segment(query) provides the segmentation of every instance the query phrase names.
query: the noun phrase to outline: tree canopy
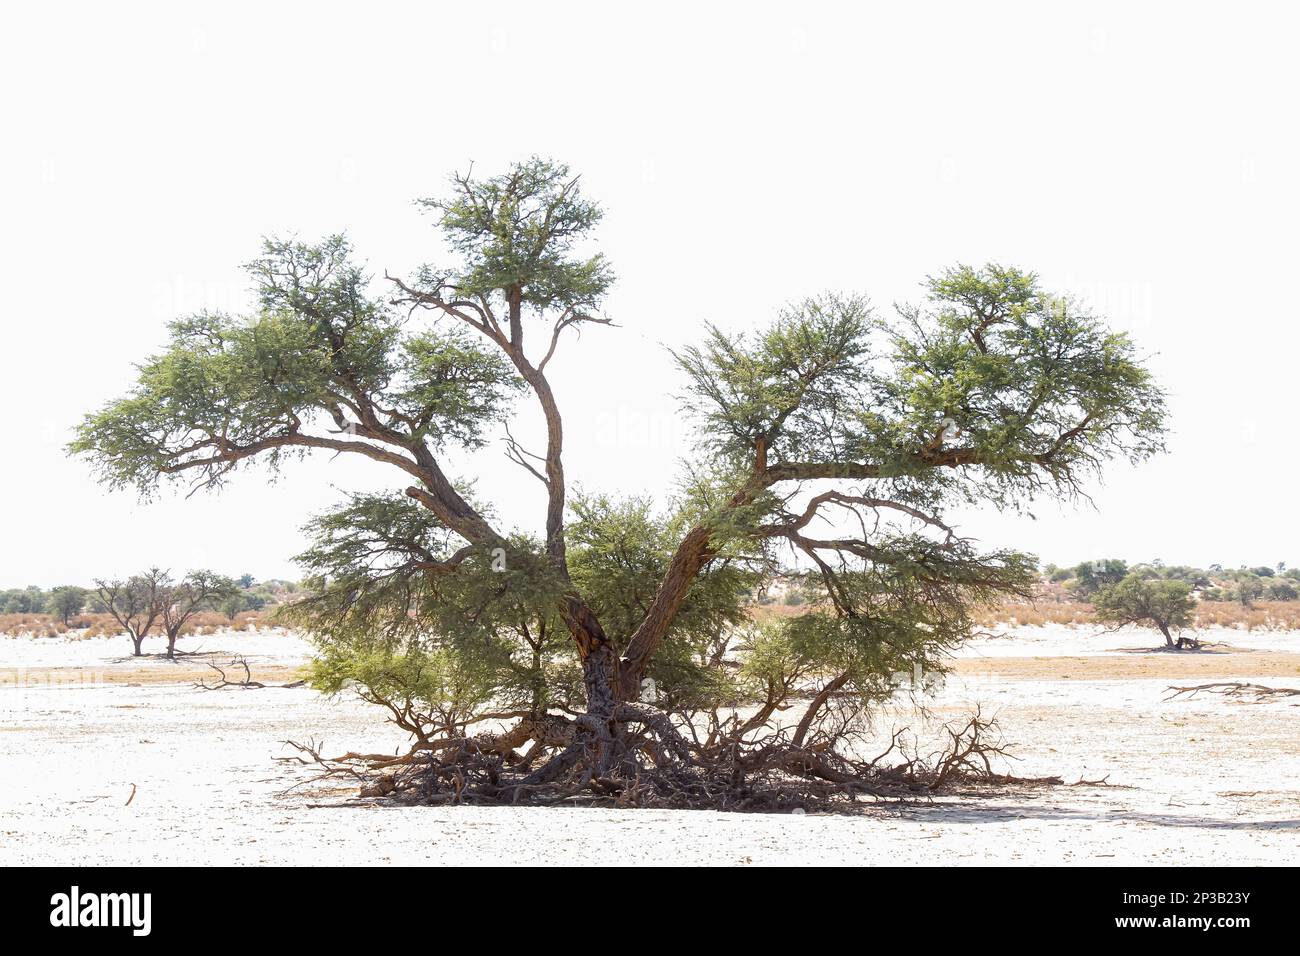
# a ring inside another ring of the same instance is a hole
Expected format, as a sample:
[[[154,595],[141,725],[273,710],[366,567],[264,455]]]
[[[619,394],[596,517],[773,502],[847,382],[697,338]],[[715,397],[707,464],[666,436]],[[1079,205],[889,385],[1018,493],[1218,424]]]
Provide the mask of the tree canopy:
[[[1132,624],[1153,627],[1160,631],[1169,647],[1182,646],[1186,642],[1181,638],[1175,639],[1174,634],[1192,623],[1194,608],[1190,587],[1185,581],[1153,579],[1131,574],[1119,582],[1103,586],[1092,598],[1100,619],[1118,625]]]

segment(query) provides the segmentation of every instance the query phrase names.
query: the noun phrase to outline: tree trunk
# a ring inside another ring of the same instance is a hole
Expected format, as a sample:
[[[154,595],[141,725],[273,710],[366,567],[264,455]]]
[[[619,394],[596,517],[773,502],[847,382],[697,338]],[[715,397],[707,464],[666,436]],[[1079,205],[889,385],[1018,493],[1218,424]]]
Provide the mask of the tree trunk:
[[[1167,625],[1163,622],[1157,620],[1157,625],[1166,640],[1167,647],[1172,648],[1177,646],[1173,638]]]
[[[167,657],[170,659],[174,659],[175,651],[175,645],[178,635],[173,633],[169,633],[168,638]]]
[[[686,535],[675,554],[644,619],[630,639],[621,664],[624,700],[636,700],[639,695],[641,679],[656,649],[668,631],[708,554],[711,530],[704,526],[697,526]]]
[[[607,643],[591,651],[582,661],[584,680],[587,698],[587,713],[601,719],[611,719],[619,696],[618,659],[611,646]]]
[[[142,656],[142,643],[144,638],[144,634],[137,635],[133,633],[129,636],[131,636],[134,648],[133,656],[137,657]]]
[[[802,747],[807,734],[818,712],[823,708],[833,695],[841,689],[849,679],[850,672],[846,670],[828,682],[814,698],[797,726],[796,730],[791,742],[792,747],[797,748]]]
[[[575,592],[565,596],[561,609],[562,616],[577,645],[582,666],[589,714],[601,720],[611,720],[619,696],[620,684],[620,663],[611,643],[593,612]]]

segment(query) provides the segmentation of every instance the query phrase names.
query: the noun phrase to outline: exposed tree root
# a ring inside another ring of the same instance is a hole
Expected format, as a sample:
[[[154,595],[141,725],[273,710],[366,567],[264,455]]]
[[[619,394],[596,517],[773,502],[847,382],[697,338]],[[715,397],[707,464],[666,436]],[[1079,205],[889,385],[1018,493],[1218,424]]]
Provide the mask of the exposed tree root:
[[[1214,682],[1200,685],[1178,686],[1171,686],[1166,689],[1170,692],[1164,700],[1183,698],[1190,699],[1202,692],[1215,693],[1241,701],[1260,702],[1300,695],[1300,689],[1288,688],[1278,688],[1246,682]]]
[[[552,715],[545,738],[512,732],[425,740],[405,754],[358,754],[323,757],[319,743],[285,741],[300,754],[292,759],[321,768],[322,773],[296,786],[342,777],[360,784],[360,796],[423,804],[531,805],[590,804],[620,807],[664,807],[748,811],[835,809],[862,799],[915,799],[983,787],[1065,785],[1060,777],[1023,778],[998,771],[993,764],[1010,756],[994,721],[976,714],[944,728],[944,745],[925,756],[906,746],[904,730],[896,731],[886,752],[865,760],[844,755],[853,735],[843,724],[825,721],[799,744],[789,727],[758,737],[720,737],[701,747],[663,711],[624,703],[617,708],[613,721],[603,724],[588,715],[571,720],[568,738],[557,737]],[[1080,781],[1077,785],[1105,785],[1105,781]],[[541,750],[548,758],[533,769]],[[527,756],[515,750],[530,743]]]

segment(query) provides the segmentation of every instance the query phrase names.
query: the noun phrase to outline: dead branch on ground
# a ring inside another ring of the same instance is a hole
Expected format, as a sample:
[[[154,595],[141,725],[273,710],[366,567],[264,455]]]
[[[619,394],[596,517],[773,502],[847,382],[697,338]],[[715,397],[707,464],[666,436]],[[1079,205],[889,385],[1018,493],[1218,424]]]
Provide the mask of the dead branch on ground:
[[[1177,699],[1192,699],[1202,692],[1219,694],[1239,701],[1260,703],[1276,699],[1300,695],[1300,689],[1290,688],[1280,688],[1245,682],[1213,682],[1208,684],[1181,686],[1171,685],[1167,689],[1170,693],[1163,699],[1167,701]]]
[[[224,689],[230,687],[242,689],[293,688],[304,686],[305,680],[299,680],[283,684],[267,684],[252,680],[250,667],[245,657],[237,656],[223,666],[208,661],[208,666],[217,673],[218,679],[210,684],[201,680],[195,682],[195,687],[208,691]],[[243,679],[230,680],[226,669],[243,668]]]

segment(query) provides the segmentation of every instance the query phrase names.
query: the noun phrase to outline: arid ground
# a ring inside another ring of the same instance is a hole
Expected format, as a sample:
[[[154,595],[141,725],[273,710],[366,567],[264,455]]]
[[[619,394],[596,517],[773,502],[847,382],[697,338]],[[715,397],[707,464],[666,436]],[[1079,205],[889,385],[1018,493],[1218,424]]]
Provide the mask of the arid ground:
[[[1016,629],[968,646],[945,684],[925,700],[928,718],[903,699],[878,721],[882,743],[893,726],[909,726],[925,739],[976,705],[997,718],[1018,759],[1005,768],[1020,776],[1052,775],[1107,784],[1003,789],[922,802],[863,804],[856,814],[739,815],[707,812],[573,808],[415,808],[349,804],[355,788],[311,783],[315,771],[294,761],[285,740],[324,740],[324,752],[397,750],[405,741],[374,708],[352,699],[330,700],[305,687],[201,691],[193,682],[215,676],[205,665],[246,654],[255,680],[272,684],[294,682],[310,648],[292,634],[227,632],[184,639],[191,657],[130,659],[127,639],[0,638],[0,864],[211,863],[397,864],[610,862],[609,845],[624,863],[985,863],[1288,863],[1300,858],[1300,696],[1258,703],[1210,693],[1166,701],[1169,688],[1224,680],[1300,689],[1300,633],[1218,630],[1206,636],[1217,644],[1204,652],[1157,652],[1148,633],[1050,625]]]

